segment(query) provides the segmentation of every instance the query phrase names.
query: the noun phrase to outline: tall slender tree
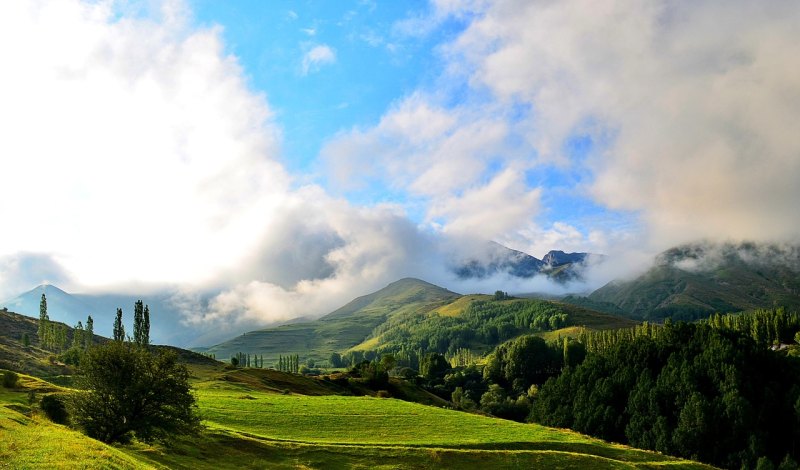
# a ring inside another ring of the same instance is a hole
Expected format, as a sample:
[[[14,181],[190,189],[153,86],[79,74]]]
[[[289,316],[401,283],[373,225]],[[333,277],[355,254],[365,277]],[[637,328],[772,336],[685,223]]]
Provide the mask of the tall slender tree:
[[[149,332],[150,334],[150,315],[149,306],[145,305],[143,313],[142,336],[142,345],[149,345],[150,343]]]
[[[90,314],[85,325],[85,334],[84,349],[87,349],[91,347],[93,343],[93,320]]]
[[[121,342],[125,340],[125,332],[123,323],[122,318],[123,312],[121,308],[117,308],[116,316],[114,324],[113,333],[113,340]]]
[[[49,323],[49,319],[47,311],[47,301],[44,292],[41,297],[40,306],[40,312],[38,330],[38,334],[40,345],[43,348],[47,347],[48,342],[47,337]]]
[[[143,345],[143,325],[144,321],[143,316],[143,302],[140,300],[136,300],[134,308],[133,333],[133,341],[138,345]]]
[[[75,327],[73,331],[73,337],[72,348],[83,348],[84,344],[84,329],[81,321],[79,321]]]

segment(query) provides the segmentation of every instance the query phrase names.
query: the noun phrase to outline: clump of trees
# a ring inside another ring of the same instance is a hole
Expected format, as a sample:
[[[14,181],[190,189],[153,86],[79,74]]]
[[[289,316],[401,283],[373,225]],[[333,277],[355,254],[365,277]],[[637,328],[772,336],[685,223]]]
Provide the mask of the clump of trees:
[[[299,355],[295,354],[286,356],[280,355],[278,362],[276,365],[276,369],[280,371],[292,373],[299,373],[300,367]]]
[[[231,364],[235,367],[241,366],[246,367],[263,368],[264,364],[263,355],[250,354],[250,353],[237,352],[234,356],[231,357]]]

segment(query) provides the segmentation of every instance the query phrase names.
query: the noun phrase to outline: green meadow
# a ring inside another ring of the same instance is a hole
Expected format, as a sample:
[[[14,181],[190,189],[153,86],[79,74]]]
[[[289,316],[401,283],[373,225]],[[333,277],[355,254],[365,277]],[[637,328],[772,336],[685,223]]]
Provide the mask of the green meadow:
[[[246,383],[228,381],[217,371],[207,368],[196,373],[195,388],[205,428],[199,436],[181,437],[168,446],[136,443],[124,446],[107,446],[66,427],[49,422],[37,408],[28,404],[28,392],[35,389],[39,395],[65,390],[25,375],[16,389],[0,389],[0,468],[140,468],[235,469],[264,468],[292,469],[381,468],[607,468],[706,468],[699,464],[608,443],[569,431],[513,422],[392,399],[331,395],[309,396],[291,392],[274,393]]]

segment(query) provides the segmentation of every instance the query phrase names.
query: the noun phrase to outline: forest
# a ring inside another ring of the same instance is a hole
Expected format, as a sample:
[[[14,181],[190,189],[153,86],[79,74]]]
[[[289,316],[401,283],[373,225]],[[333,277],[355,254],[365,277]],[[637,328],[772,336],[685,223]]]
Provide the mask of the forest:
[[[800,316],[780,308],[716,316],[694,323],[666,321],[663,325],[644,323],[634,328],[580,333],[576,339],[565,338],[549,343],[537,336],[523,335],[501,344],[478,365],[453,366],[438,352],[423,354],[417,382],[465,411],[477,409],[500,417],[573,429],[599,438],[700,461],[727,468],[797,468],[800,432],[800,352],[794,338],[800,328]]]

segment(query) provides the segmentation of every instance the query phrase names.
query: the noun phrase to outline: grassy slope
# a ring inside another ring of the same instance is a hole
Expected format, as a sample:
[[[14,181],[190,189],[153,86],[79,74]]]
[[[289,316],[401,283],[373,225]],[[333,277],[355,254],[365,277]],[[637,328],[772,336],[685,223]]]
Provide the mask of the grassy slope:
[[[63,389],[32,377],[23,376],[17,389],[0,389],[0,461],[12,468],[185,468],[189,469],[304,468],[517,468],[537,465],[548,468],[644,468],[651,467],[704,468],[696,464],[604,442],[568,431],[523,424],[390,399],[325,395],[311,379],[272,371],[248,370],[229,371],[219,365],[193,364],[191,368],[199,404],[207,429],[198,437],[181,437],[170,447],[137,444],[113,447],[97,442],[63,426],[50,423],[27,404],[27,392],[33,388],[39,395]],[[267,392],[278,384],[286,387],[293,393],[281,394]],[[296,392],[321,393],[316,396],[300,395]]]
[[[447,303],[459,295],[447,290],[416,279],[402,279],[372,294],[358,298],[339,309],[318,320],[250,332],[205,350],[215,354],[218,359],[225,359],[239,352],[263,354],[266,365],[270,366],[276,362],[279,355],[298,354],[303,358],[309,358],[319,361],[327,360],[332,352],[345,350],[362,342],[375,328],[389,317],[394,315],[420,311],[428,311]]]

